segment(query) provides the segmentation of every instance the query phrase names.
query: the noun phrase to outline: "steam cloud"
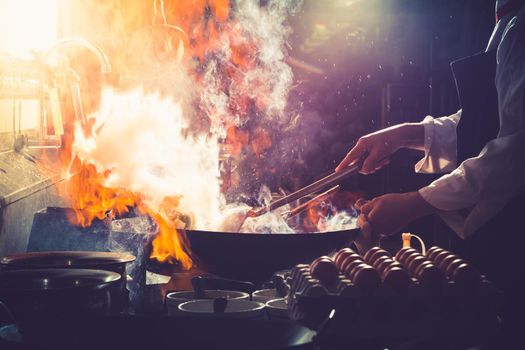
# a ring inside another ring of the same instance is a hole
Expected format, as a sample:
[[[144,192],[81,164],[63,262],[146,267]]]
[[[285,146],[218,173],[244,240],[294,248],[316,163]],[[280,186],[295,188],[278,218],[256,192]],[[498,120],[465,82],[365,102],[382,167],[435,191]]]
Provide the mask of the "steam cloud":
[[[227,128],[232,125],[243,125],[252,117],[283,125],[288,119],[285,112],[288,96],[293,80],[292,70],[285,62],[287,51],[286,43],[291,30],[286,21],[302,4],[297,0],[270,0],[262,7],[257,0],[238,0],[232,8],[234,21],[228,23],[201,64],[202,74],[198,80],[182,64],[174,69],[172,64],[165,80],[160,82],[164,91],[169,90],[173,97],[147,92],[141,86],[125,92],[116,92],[110,89],[103,90],[100,109],[94,117],[96,121],[93,134],[86,136],[81,127],[77,126],[72,152],[82,161],[95,164],[99,172],[110,170],[111,174],[106,181],[105,186],[141,193],[150,208],[157,209],[165,196],[181,196],[179,212],[190,213],[195,218],[194,229],[234,231],[247,209],[246,205],[226,204],[221,192],[219,165],[220,142],[225,137]],[[279,214],[269,213],[259,218],[246,221],[243,232],[294,232]],[[347,216],[324,222],[326,230],[335,225],[340,229],[351,221]],[[205,113],[208,128],[192,128],[199,113]],[[268,202],[271,196],[268,188],[261,192],[260,204]],[[234,64],[235,59],[244,59],[249,69],[241,69]],[[254,102],[247,112],[240,104],[247,97]],[[239,48],[248,52],[233,52],[232,47]]]

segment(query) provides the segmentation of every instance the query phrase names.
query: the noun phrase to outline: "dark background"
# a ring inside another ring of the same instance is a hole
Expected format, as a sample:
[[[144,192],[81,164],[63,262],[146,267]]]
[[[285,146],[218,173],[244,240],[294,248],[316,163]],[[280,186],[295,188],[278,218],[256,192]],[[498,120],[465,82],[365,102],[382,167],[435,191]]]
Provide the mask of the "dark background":
[[[291,94],[301,103],[302,114],[301,125],[304,146],[302,154],[304,181],[311,181],[332,170],[361,135],[403,122],[422,120],[427,114],[436,117],[452,114],[460,108],[450,67],[450,61],[484,50],[495,22],[495,1],[479,0],[402,0],[324,1],[306,0],[301,11],[292,18],[293,33],[291,43],[291,55],[323,70],[323,74],[313,73],[294,66],[294,72],[298,85]],[[438,176],[415,174],[413,166],[423,155],[417,152],[403,151],[395,155],[393,164],[373,175],[359,176],[345,184],[345,190],[362,192],[368,199],[384,193],[414,191],[429,183]],[[420,233],[429,241],[444,243],[451,232],[438,220],[426,219],[407,227],[408,231]]]

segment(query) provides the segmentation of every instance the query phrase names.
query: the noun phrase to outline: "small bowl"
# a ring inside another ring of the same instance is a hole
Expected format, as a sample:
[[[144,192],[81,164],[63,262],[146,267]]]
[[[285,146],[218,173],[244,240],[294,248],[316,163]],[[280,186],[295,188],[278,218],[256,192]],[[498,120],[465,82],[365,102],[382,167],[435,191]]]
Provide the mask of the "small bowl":
[[[178,307],[182,303],[194,300],[207,299],[225,298],[229,300],[249,300],[249,294],[244,292],[227,290],[205,290],[203,298],[195,298],[195,291],[179,291],[168,293],[166,296],[166,307],[168,315],[173,315],[180,314]]]
[[[252,300],[258,302],[265,303],[271,300],[282,298],[282,296],[278,294],[278,293],[276,289],[264,289],[260,290],[257,290],[252,293]]]
[[[206,299],[196,300],[185,302],[179,305],[179,311],[184,314],[189,315],[209,317],[240,318],[246,318],[250,319],[263,318],[264,314],[265,305],[262,303],[246,300],[239,299],[235,300],[228,300],[226,307],[224,312],[214,312],[214,300]]]
[[[269,319],[289,319],[288,306],[286,302],[285,298],[280,298],[278,299],[274,299],[267,302],[266,303],[266,311],[268,315]]]

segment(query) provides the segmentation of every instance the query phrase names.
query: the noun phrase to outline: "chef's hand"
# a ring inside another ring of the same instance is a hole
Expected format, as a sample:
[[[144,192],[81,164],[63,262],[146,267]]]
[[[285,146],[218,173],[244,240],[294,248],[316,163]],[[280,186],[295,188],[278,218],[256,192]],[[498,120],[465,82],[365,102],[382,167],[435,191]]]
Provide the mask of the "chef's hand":
[[[437,210],[422,198],[418,192],[387,194],[365,202],[361,201],[356,203],[356,208],[361,213],[358,219],[358,225],[366,235],[367,230],[372,237],[376,237],[390,235],[398,231],[416,219],[436,212]]]
[[[404,123],[375,132],[361,137],[337,167],[335,171],[339,171],[345,167],[353,164],[363,158],[364,158],[360,172],[364,174],[371,174],[388,164],[390,155],[394,153],[401,148],[422,149],[424,146],[424,127],[418,123]]]

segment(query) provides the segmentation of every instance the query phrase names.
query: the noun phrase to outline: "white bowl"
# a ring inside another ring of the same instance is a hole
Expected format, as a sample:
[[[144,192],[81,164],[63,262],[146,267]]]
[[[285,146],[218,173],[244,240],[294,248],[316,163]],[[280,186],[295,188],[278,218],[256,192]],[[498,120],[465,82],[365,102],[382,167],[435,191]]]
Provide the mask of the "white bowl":
[[[288,308],[285,298],[279,298],[281,299],[276,299],[266,302],[266,311],[270,319],[289,319]]]
[[[265,303],[271,300],[282,298],[282,296],[278,294],[278,293],[276,289],[264,289],[260,290],[257,290],[252,293],[252,300],[258,302]]]
[[[203,298],[196,298],[194,291],[179,291],[168,293],[166,297],[166,307],[168,315],[174,315],[180,313],[178,306],[182,303],[189,301],[203,299],[208,299],[225,298],[229,300],[249,300],[249,294],[244,292],[227,290],[205,290]]]
[[[212,317],[250,318],[262,318],[264,314],[265,305],[262,303],[246,300],[239,299],[235,300],[228,300],[226,307],[224,312],[214,312],[214,300],[207,299],[205,300],[195,300],[186,302],[179,305],[180,312],[189,315]]]

